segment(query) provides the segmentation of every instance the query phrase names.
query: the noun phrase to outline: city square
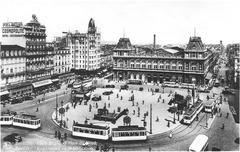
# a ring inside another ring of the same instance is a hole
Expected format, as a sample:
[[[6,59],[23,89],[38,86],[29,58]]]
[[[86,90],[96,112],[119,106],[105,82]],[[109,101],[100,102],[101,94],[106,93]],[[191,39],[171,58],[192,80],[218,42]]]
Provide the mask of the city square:
[[[164,0],[154,1],[142,0],[138,2],[133,0],[128,1],[120,0],[113,1],[103,0],[98,1],[70,0],[61,0],[57,1],[37,0],[33,3],[28,0],[21,2],[14,0],[10,2],[4,1],[0,7],[0,22],[2,30],[0,36],[0,57],[1,63],[0,100],[1,117],[0,122],[2,151],[139,151],[239,151],[239,96],[240,44],[236,33],[240,25],[235,19],[239,13],[238,2],[234,0],[230,2],[223,0],[218,2],[194,0],[190,2],[186,0],[165,2]]]

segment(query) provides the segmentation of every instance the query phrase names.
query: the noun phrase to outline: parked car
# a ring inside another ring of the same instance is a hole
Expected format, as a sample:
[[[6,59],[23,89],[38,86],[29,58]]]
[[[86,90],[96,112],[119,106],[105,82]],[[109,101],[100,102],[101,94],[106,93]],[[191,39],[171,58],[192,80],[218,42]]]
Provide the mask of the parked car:
[[[100,101],[101,100],[101,96],[94,96],[92,99],[92,101]]]
[[[139,91],[143,91],[143,87],[141,87],[140,86]]]
[[[28,96],[24,97],[24,100],[33,100],[33,97],[31,96]]]
[[[19,98],[17,99],[11,99],[13,98],[9,99],[9,102],[12,104],[16,104],[24,102]]]
[[[106,88],[115,88],[115,85],[106,85]]]
[[[109,95],[113,93],[113,91],[107,91],[103,92],[103,95]]]
[[[122,90],[126,90],[130,87],[127,85],[122,85],[121,88]]]
[[[3,139],[4,142],[9,142],[13,144],[15,144],[17,142],[21,142],[22,141],[22,137],[18,134],[16,133],[12,133],[12,134],[5,136]]]

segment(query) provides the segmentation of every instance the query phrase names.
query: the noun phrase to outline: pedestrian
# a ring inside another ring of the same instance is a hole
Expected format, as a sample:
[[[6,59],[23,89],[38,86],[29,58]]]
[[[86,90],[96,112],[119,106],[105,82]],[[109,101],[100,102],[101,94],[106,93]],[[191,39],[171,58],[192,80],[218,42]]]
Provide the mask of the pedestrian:
[[[227,111],[227,115],[226,117],[228,120],[229,113]]]
[[[221,130],[222,128],[224,131],[225,126],[223,122]]]
[[[36,112],[38,112],[38,108],[37,106]]]
[[[58,131],[58,138],[60,141],[61,137],[61,133],[62,132]]]
[[[164,102],[164,98],[162,102],[163,104]]]
[[[58,136],[58,132],[56,130],[55,132],[55,138],[59,137]]]
[[[67,140],[67,133],[64,133],[64,139]]]

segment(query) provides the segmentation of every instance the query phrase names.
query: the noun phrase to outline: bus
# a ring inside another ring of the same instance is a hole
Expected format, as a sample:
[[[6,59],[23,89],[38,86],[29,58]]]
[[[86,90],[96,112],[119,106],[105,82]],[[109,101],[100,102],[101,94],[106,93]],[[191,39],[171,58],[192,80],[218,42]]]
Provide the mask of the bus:
[[[208,137],[205,135],[201,134],[197,136],[192,143],[189,148],[189,152],[196,152],[207,151],[208,149]]]

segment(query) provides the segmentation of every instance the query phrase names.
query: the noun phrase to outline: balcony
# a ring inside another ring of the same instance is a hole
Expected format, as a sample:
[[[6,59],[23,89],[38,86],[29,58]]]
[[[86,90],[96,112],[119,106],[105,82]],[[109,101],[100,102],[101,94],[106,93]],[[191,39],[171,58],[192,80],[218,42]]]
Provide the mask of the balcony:
[[[159,59],[185,59],[180,56],[167,56],[153,55],[154,56],[146,55],[113,55],[113,58],[139,58],[137,59],[142,58],[146,59],[144,58]]]
[[[27,41],[26,44],[29,45],[45,45],[46,43],[46,41]]]
[[[134,71],[149,72],[162,72],[177,73],[183,73],[183,70],[179,70],[175,69],[176,70],[170,69],[156,69],[142,68],[137,68],[123,67],[113,67],[113,70],[119,70],[130,71]]]
[[[7,73],[6,75],[6,73],[2,73],[1,76],[1,78],[12,77],[16,76],[25,75],[26,73],[26,71],[22,71],[22,72],[11,73]]]

